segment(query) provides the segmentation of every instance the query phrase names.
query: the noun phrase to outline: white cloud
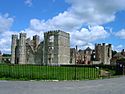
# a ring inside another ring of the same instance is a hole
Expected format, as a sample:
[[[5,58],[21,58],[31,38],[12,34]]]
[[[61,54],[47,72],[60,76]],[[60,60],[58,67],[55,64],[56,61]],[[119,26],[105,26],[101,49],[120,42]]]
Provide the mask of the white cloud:
[[[47,20],[47,21],[36,19],[31,19],[30,24],[30,29],[36,31],[41,31],[43,32],[51,30],[59,29],[70,33],[71,35],[71,45],[83,45],[85,46],[89,44],[93,44],[90,42],[92,42],[99,39],[103,39],[107,37],[108,37],[109,33],[105,30],[103,26],[101,26],[102,24],[107,23],[113,21],[114,21],[115,17],[115,13],[119,11],[120,10],[125,10],[125,1],[123,0],[114,0],[112,5],[112,0],[104,0],[106,1],[98,0],[67,0],[65,1],[71,5],[65,12],[60,13],[56,16],[51,19]],[[81,26],[85,25],[92,26],[88,28],[84,28]]]
[[[32,6],[32,0],[25,0],[24,2],[28,7]]]
[[[6,31],[6,32],[1,33],[0,38],[0,49],[2,52],[3,53],[10,53],[11,49],[10,51],[11,47],[11,35],[13,34],[17,34],[17,32],[10,31]]]
[[[83,28],[79,31],[74,32],[70,32],[71,36],[71,45],[77,45],[82,46],[80,45],[85,46],[89,44],[87,43],[90,43],[96,40],[107,38],[109,34],[104,28],[105,27],[99,26],[94,26],[90,27],[88,29],[84,28]]]
[[[123,0],[113,0],[113,3],[112,0],[66,0],[70,5],[71,3],[71,6],[68,11],[70,13],[76,16],[81,20],[83,20],[83,23],[92,24],[92,25],[95,24],[93,25],[97,24],[100,25],[98,24],[103,24],[114,20],[115,18],[115,13],[120,10],[125,10],[125,1]]]
[[[104,28],[102,25],[104,24],[115,20],[115,13],[119,11],[120,10],[125,10],[125,0],[65,0],[70,6],[68,9],[54,17],[45,21],[46,20],[35,19],[31,19],[30,22],[30,26],[25,29],[24,28],[24,32],[27,32],[29,37],[30,37],[35,34],[41,34],[41,36],[43,36],[43,32],[51,30],[59,29],[68,32],[72,35],[71,37],[71,41],[72,45],[83,45],[85,46],[96,40],[106,38],[109,34]],[[2,19],[4,18],[6,19],[2,22],[0,21],[0,30],[1,30],[0,32],[8,31],[13,22],[13,18],[8,17],[0,16],[0,20],[2,18]],[[33,5],[32,4],[32,0],[25,0],[25,4],[29,6]],[[82,26],[86,25],[90,26],[89,28],[85,28]],[[7,25],[4,27],[3,23],[9,23],[4,25]],[[122,30],[121,34],[122,33],[121,35],[125,33]],[[4,42],[3,39],[0,41]],[[43,37],[42,38],[43,40]],[[2,25],[1,24],[2,23]]]
[[[75,45],[77,45],[81,48],[82,46],[86,46],[84,47],[88,46],[92,48],[93,48],[93,44],[92,43],[90,43],[96,40],[107,38],[109,35],[108,30],[107,32],[103,26],[96,25],[98,26],[90,26],[87,28],[83,28],[79,30],[75,29],[72,29],[74,30],[69,32],[71,36],[71,46],[75,47]],[[45,22],[44,20],[32,19],[31,19],[29,28],[28,28],[23,31],[28,33],[26,34],[30,37],[35,34],[39,34],[37,35],[41,34],[41,40],[43,40],[43,33],[47,31],[52,30],[60,29],[60,28],[57,27],[59,26],[54,25],[57,23],[52,24],[53,22],[49,20]],[[60,30],[68,31],[68,29],[66,28],[64,29],[62,29]],[[67,22],[69,21],[65,21],[63,22]],[[75,31],[76,30],[78,31]]]
[[[44,36],[44,32],[42,31],[36,32],[36,31],[29,28],[26,29],[19,32],[26,32],[27,34],[27,38],[31,38],[32,40],[32,36],[37,35],[41,36],[40,37],[41,42],[42,41]]]
[[[11,35],[15,32],[10,31],[10,27],[12,26],[14,20],[11,16],[10,18],[8,13],[7,13],[3,15],[0,15],[0,49],[1,51],[6,53],[10,52],[9,48],[10,49],[11,40],[10,42],[11,39]]]
[[[125,29],[123,29],[115,33],[116,36],[122,39],[125,39]]]
[[[122,48],[123,48],[123,45],[119,45],[115,48],[119,48],[117,49]]]
[[[114,45],[116,46],[112,45],[112,49],[116,51],[121,52],[122,50],[123,48],[124,50],[124,46],[121,44],[117,45]]]
[[[47,21],[36,19],[31,19],[30,24],[30,28],[39,31],[39,30],[46,31],[51,30],[58,29],[70,32],[79,30],[82,26],[87,24],[88,25],[101,25],[108,22],[113,21],[115,18],[115,13],[120,10],[124,10],[125,8],[125,1],[123,0],[114,0],[112,5],[112,0],[104,0],[106,1],[100,0],[71,0],[67,0],[65,1],[71,5],[65,12],[60,13],[56,16],[51,19],[48,19]],[[30,0],[25,0],[28,2],[30,2]]]
[[[10,27],[11,27],[14,20],[13,18],[9,17],[9,14],[3,14],[5,15],[0,15],[0,33],[4,32],[10,29]]]
[[[53,29],[60,29],[66,31],[75,31],[81,28],[84,24],[91,25],[103,25],[101,24],[107,23],[113,21],[114,21],[115,17],[115,13],[119,11],[120,10],[125,10],[125,1],[123,0],[114,0],[112,5],[112,0],[104,0],[106,1],[100,0],[86,0],[88,1],[84,0],[67,0],[65,1],[71,5],[66,11],[65,11],[61,13],[60,13],[56,16],[51,19],[46,20],[48,21],[41,20],[39,23],[43,25],[41,26],[49,27],[47,28],[48,30]],[[39,19],[34,19],[37,20]]]
[[[29,28],[32,30],[37,31],[35,32],[40,32],[41,30],[44,31],[48,30],[50,26],[52,27],[52,25],[49,25],[43,20],[36,19],[32,19],[30,20],[30,24]],[[52,29],[53,28],[51,28],[51,29]]]
[[[92,49],[96,48],[95,47],[95,45],[91,43],[87,43],[87,44],[81,47],[81,49],[87,49],[85,48],[90,47]]]

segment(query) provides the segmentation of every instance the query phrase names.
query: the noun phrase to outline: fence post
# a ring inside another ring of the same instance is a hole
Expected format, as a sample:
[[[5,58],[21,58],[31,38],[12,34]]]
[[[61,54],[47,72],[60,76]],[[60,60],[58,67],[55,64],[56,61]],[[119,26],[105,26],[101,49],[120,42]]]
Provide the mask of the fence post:
[[[77,77],[75,76],[77,76],[76,71],[76,64],[77,60],[76,59],[77,50],[77,46],[76,44],[75,53],[75,75],[74,79],[76,80]]]
[[[125,73],[124,67],[125,69],[124,64],[122,68],[124,69],[122,69],[123,75],[125,75],[124,71]]]

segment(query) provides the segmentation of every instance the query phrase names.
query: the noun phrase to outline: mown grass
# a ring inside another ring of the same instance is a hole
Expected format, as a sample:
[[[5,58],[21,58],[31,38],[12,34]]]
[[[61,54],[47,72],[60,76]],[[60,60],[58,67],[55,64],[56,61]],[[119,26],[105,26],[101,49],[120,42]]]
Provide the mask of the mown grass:
[[[92,79],[96,79],[100,78],[99,75],[99,70],[93,67],[72,67],[66,66],[68,67],[60,66],[44,66],[28,65],[0,65],[0,78],[3,79],[20,80],[81,80],[88,79],[88,80]]]

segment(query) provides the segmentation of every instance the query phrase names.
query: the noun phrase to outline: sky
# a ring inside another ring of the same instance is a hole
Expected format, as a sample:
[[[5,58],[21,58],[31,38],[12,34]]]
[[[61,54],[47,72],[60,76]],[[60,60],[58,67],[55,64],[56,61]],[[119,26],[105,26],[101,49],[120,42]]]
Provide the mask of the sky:
[[[61,30],[70,33],[70,46],[73,47],[78,46],[78,48],[83,49],[87,48],[88,46],[93,49],[94,49],[95,42],[96,43],[103,43],[112,44],[112,46],[113,50],[120,51],[125,48],[125,0],[0,0],[0,50],[4,53],[10,53],[11,51],[11,35],[14,34],[18,34],[18,36],[20,32],[26,32],[28,37],[32,38],[31,37],[36,34],[40,36],[41,41],[43,40],[44,32],[46,32],[52,30]]]

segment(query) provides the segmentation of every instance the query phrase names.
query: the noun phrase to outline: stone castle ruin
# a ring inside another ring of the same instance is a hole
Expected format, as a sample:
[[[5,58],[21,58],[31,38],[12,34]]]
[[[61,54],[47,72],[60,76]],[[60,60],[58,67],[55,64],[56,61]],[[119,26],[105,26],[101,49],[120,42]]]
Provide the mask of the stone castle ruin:
[[[32,64],[45,65],[49,65],[74,64],[110,64],[110,61],[112,57],[112,49],[111,44],[106,45],[104,42],[101,46],[101,44],[96,44],[94,50],[89,48],[89,47],[84,50],[78,50],[75,48],[70,48],[70,37],[69,33],[68,33],[58,30],[54,31],[44,32],[44,40],[40,42],[39,36],[37,35],[33,36],[32,41],[31,39],[26,37],[26,33],[20,33],[19,38],[18,35],[12,35],[11,53],[11,63],[14,64]]]
[[[101,44],[95,44],[95,56],[96,60],[101,62],[103,64],[108,64],[109,66],[110,62],[110,61],[112,57],[112,49],[111,44],[106,45],[104,42],[101,46]]]
[[[70,56],[70,35],[68,33],[59,30],[55,31],[51,31],[44,33],[44,39],[41,43],[38,35],[33,36],[33,38],[34,39],[30,40],[31,39],[26,37],[26,33],[20,33],[20,35],[18,39],[18,35],[12,35],[12,39],[11,52],[11,63],[14,64],[38,64],[42,65],[57,64],[69,64]]]
[[[75,64],[75,62],[78,64],[99,64],[110,65],[110,61],[112,57],[112,49],[111,44],[106,45],[105,43],[101,44],[97,44],[95,45],[95,49],[94,50],[89,48],[88,46],[85,50],[80,50],[82,49],[78,50],[74,48],[71,48],[70,51],[70,62],[74,64]]]

